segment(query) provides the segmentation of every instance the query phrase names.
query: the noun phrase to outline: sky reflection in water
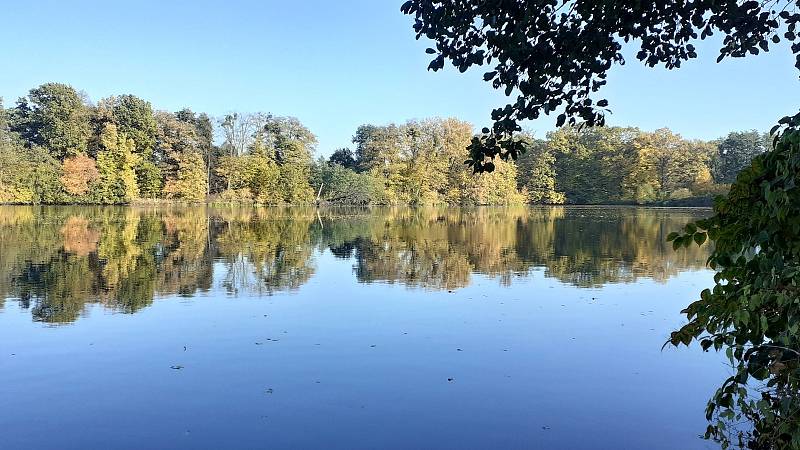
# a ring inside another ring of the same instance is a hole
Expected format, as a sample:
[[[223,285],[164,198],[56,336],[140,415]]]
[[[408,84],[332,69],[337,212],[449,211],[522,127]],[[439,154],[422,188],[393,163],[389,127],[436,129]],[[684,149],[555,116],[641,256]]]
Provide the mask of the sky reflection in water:
[[[411,448],[714,448],[696,437],[704,430],[703,405],[726,370],[717,357],[695,350],[659,350],[669,332],[683,321],[678,312],[710,282],[705,248],[672,252],[665,235],[709,211],[621,208],[530,208],[319,210],[309,209],[182,209],[0,207],[0,369],[1,428],[9,448],[235,448]]]

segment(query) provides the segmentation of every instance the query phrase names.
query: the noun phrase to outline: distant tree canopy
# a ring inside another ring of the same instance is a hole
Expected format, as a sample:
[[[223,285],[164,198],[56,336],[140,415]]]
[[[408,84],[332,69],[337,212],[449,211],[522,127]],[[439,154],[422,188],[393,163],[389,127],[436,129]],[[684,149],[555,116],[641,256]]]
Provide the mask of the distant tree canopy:
[[[86,151],[90,135],[89,116],[89,110],[78,92],[70,86],[58,83],[47,83],[31,90],[27,98],[18,99],[17,107],[12,110],[11,121],[11,131],[19,133],[30,146],[36,145],[48,148],[60,159],[70,156],[75,156]]]
[[[748,166],[753,159],[757,156],[772,148],[771,137],[755,130],[743,132],[731,132],[717,144],[717,153],[714,166],[714,175],[716,179],[723,183],[733,183],[741,170]]]
[[[328,161],[331,164],[337,164],[345,168],[351,169],[355,167],[356,160],[352,151],[348,148],[341,148],[334,151],[329,158]]]
[[[109,106],[112,114],[111,119],[116,125],[119,132],[124,133],[137,144],[137,152],[148,155],[155,149],[157,130],[157,125],[151,104],[144,100],[132,95],[123,95],[118,97],[111,97],[102,102]]]
[[[492,111],[493,127],[484,129],[485,136],[476,137],[471,147],[471,163],[476,171],[491,170],[492,164],[486,157],[516,158],[522,148],[508,137],[521,130],[519,121],[557,114],[556,125],[584,123],[590,125],[603,125],[610,102],[596,95],[606,83],[608,71],[616,64],[625,64],[622,52],[624,43],[636,42],[639,47],[636,59],[649,66],[663,66],[669,69],[681,67],[682,63],[698,56],[694,42],[720,32],[724,37],[718,60],[766,51],[783,40],[790,43],[800,69],[800,47],[795,28],[800,19],[796,0],[777,0],[766,2],[734,0],[629,1],[596,0],[410,0],[402,5],[401,11],[415,17],[414,29],[418,38],[425,37],[435,42],[435,47],[427,50],[434,55],[429,70],[441,70],[447,60],[463,72],[474,66],[490,66],[483,78],[497,89],[503,89],[506,95],[516,95],[515,101]]]
[[[3,100],[0,96],[0,143],[6,143],[10,138],[10,133],[8,119],[8,114],[3,105]]]
[[[469,156],[467,147],[475,135],[472,125],[454,118],[414,120],[399,124],[364,124],[354,131],[353,148],[339,148],[326,159],[315,158],[317,138],[299,119],[263,113],[233,113],[216,120],[187,108],[174,112],[156,111],[149,102],[130,94],[105,98],[92,105],[71,87],[50,82],[34,89],[11,109],[0,108],[0,203],[71,203],[114,204],[156,199],[260,203],[269,205],[319,203],[354,204],[464,205],[551,204],[572,203],[707,204],[711,195],[727,190],[722,178],[763,151],[763,141],[743,131],[714,142],[688,141],[666,129],[649,133],[633,128],[590,128],[566,127],[539,139],[525,132],[514,136],[515,144],[530,149],[515,162],[497,160],[494,172],[473,176],[463,162]],[[215,144],[215,124],[222,142]]]

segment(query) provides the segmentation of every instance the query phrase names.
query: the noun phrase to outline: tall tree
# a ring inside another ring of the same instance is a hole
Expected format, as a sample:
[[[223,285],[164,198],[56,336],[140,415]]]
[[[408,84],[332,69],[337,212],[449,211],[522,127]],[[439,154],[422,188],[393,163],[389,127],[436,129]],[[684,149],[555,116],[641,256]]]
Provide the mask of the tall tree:
[[[261,128],[260,134],[263,136],[264,144],[275,151],[275,159],[280,163],[300,157],[304,163],[310,164],[317,142],[316,136],[304,125],[296,118],[292,117],[274,116],[269,115]],[[290,150],[288,146],[293,143],[300,145]]]
[[[14,112],[13,131],[19,132],[22,137],[27,140],[29,146],[39,145],[49,150],[56,157],[60,159],[86,152],[90,134],[89,119],[89,110],[81,96],[75,89],[68,85],[59,83],[47,83],[29,91],[28,99],[20,99]]]
[[[184,153],[176,152],[171,154],[172,165],[171,174],[165,182],[163,190],[167,199],[177,199],[194,202],[200,202],[204,200],[206,195],[208,182],[205,165],[202,156],[199,152],[194,151]]]
[[[399,200],[405,203],[417,205],[434,204],[440,202],[440,194],[444,192],[447,184],[447,172],[448,158],[443,154],[442,139],[443,128],[439,119],[430,119],[421,121],[413,120],[408,122],[401,127],[400,138],[402,183]]]
[[[158,127],[156,153],[162,162],[164,177],[164,192],[168,198],[183,199],[191,201],[198,201],[206,196],[208,179],[206,167],[200,149],[200,141],[195,125],[179,119],[176,114],[161,111],[155,114]]]
[[[32,112],[27,97],[20,97],[16,102],[14,107],[8,110],[8,115],[7,113],[9,131],[19,137],[27,147],[31,147],[37,139],[34,132],[31,121]]]
[[[399,160],[400,154],[401,131],[395,124],[386,126],[366,125],[359,126],[352,140],[356,147],[355,152],[358,170],[363,172],[377,169],[379,170],[390,165]]]
[[[161,194],[161,174],[154,150],[156,142],[157,128],[154,112],[150,103],[136,96],[128,94],[119,96],[114,96],[101,100],[96,107],[93,120],[97,135],[101,135],[106,124],[111,122],[116,126],[118,133],[122,133],[134,142],[134,152],[137,156],[138,162],[135,169],[139,193],[142,197],[154,198]]]
[[[136,179],[135,169],[141,157],[135,152],[135,142],[123,133],[119,133],[115,124],[109,122],[104,128],[99,139],[99,148],[97,152],[97,170],[99,174],[99,181],[94,193],[98,202],[110,204],[127,203],[139,197],[139,191]]]
[[[542,204],[559,204],[564,203],[565,197],[563,193],[556,191],[556,176],[555,157],[545,141],[535,139],[531,136],[521,136],[526,145],[526,152],[517,159],[518,172],[517,183],[520,190],[526,191],[529,203]]]
[[[311,201],[313,197],[312,189],[309,183],[310,170],[317,141],[316,136],[296,118],[270,116],[264,125],[260,136],[263,140],[266,148],[271,150],[280,171],[279,182],[284,201],[288,203],[303,203]]]
[[[636,152],[634,164],[630,173],[624,182],[630,196],[635,197],[634,192],[642,193],[646,186],[651,187],[657,199],[667,199],[673,197],[679,192],[688,192],[698,183],[706,181],[710,177],[709,166],[713,148],[704,142],[688,141],[667,129],[660,129],[653,132],[639,133],[633,141],[633,146]]]
[[[220,180],[225,184],[226,188],[222,193],[223,200],[232,201],[252,201],[257,203],[273,205],[283,203],[282,188],[279,184],[280,171],[271,152],[266,148],[261,139],[257,139],[254,144],[249,154],[242,156],[224,156],[220,158],[218,166],[215,171]]]
[[[61,168],[59,161],[50,154],[47,149],[34,145],[28,140],[30,111],[24,98],[17,103],[18,108],[4,109],[0,97],[0,203],[52,203],[63,201],[63,190],[60,182]],[[25,133],[24,137],[20,136],[19,131]]]
[[[280,151],[282,158],[278,164],[280,173],[279,178],[280,191],[283,195],[284,201],[291,204],[310,202],[313,198],[313,192],[309,182],[311,159],[309,154],[301,142],[297,141],[289,141],[282,145]]]
[[[247,185],[252,193],[252,199],[259,203],[266,204],[278,204],[282,202],[285,189],[281,184],[281,171],[275,162],[274,156],[265,145],[262,138],[258,138],[255,143],[249,155],[239,159],[244,159],[245,168],[241,172],[247,174]]]
[[[190,108],[185,108],[175,114],[177,119],[183,122],[191,124],[194,126],[198,140],[198,149],[203,158],[206,172],[206,178],[209,180],[206,195],[210,194],[212,184],[218,184],[217,180],[213,180],[215,175],[214,168],[220,155],[218,155],[217,149],[213,142],[213,124],[209,116],[205,113],[195,114]]]
[[[721,183],[731,183],[736,180],[736,175],[744,168],[749,165],[753,158],[766,151],[769,140],[764,138],[762,134],[755,130],[740,132],[731,132],[723,139],[718,144],[714,167],[714,175],[716,180]]]
[[[200,150],[206,166],[208,182],[208,194],[221,190],[221,185],[220,180],[217,180],[214,169],[218,163],[221,155],[221,150],[218,146],[214,144],[214,125],[210,116],[205,113],[198,113],[194,121],[200,142]]]
[[[156,144],[157,126],[153,110],[150,103],[133,95],[128,94],[110,98],[113,120],[117,127],[118,132],[125,133],[128,138],[133,139],[136,147],[136,151],[145,158],[149,158]]]
[[[334,151],[329,158],[328,161],[331,164],[337,164],[345,168],[350,169],[354,169],[356,165],[356,162],[354,154],[349,148],[341,148]]]
[[[240,156],[245,154],[252,145],[257,135],[261,134],[266,123],[271,118],[271,114],[259,113],[250,114],[244,113],[231,113],[218,120],[220,126],[225,137],[225,140],[222,146],[224,151],[231,156]]]
[[[359,172],[366,172],[380,180],[389,202],[394,203],[399,200],[399,190],[403,182],[400,169],[401,157],[402,129],[392,124],[387,126],[364,125],[359,126],[352,141],[356,146],[356,166]]]
[[[3,99],[4,98],[0,97],[0,143],[8,141],[10,138],[10,131],[9,127],[8,114],[3,104]]]
[[[556,189],[565,194],[567,202],[596,204],[620,202],[623,198],[623,182],[632,162],[632,150],[631,142],[638,132],[634,129],[614,127],[602,128],[591,128],[565,127],[549,134],[548,149],[554,154],[557,177]]]

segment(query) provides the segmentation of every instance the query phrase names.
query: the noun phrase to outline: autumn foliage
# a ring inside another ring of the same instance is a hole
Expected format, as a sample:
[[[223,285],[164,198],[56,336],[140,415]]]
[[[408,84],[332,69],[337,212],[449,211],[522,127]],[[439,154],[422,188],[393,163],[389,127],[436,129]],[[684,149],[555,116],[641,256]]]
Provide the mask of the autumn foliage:
[[[94,160],[85,154],[77,154],[79,155],[67,158],[63,161],[62,168],[63,173],[60,179],[65,190],[72,195],[80,196],[86,194],[89,189],[90,184],[101,176],[100,175]]]

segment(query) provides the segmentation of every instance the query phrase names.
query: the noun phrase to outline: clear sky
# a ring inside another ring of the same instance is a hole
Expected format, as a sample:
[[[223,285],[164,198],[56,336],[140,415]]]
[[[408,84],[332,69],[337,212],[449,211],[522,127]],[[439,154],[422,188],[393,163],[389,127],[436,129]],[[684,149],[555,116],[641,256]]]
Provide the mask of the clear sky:
[[[357,126],[366,123],[382,124],[435,116],[461,118],[481,127],[489,124],[490,109],[504,105],[505,97],[481,80],[482,71],[461,74],[450,67],[442,73],[427,72],[426,43],[413,40],[412,19],[399,13],[402,0],[383,0],[143,1],[129,2],[42,0],[4,4],[0,24],[3,45],[0,93],[7,106],[34,86],[49,81],[66,82],[87,93],[92,101],[114,94],[132,93],[150,101],[155,108],[174,111],[186,106],[217,117],[231,111],[262,111],[299,117],[319,138],[319,153],[326,155],[339,146],[347,146]],[[769,129],[778,118],[800,109],[800,83],[792,54],[785,47],[765,55],[715,64],[717,49],[702,44],[700,58],[675,71],[645,68],[630,55],[627,66],[614,68],[604,93],[614,112],[609,123],[652,129],[667,126],[689,138],[711,139],[739,129]],[[539,136],[552,129],[554,118],[545,118],[527,125]]]

